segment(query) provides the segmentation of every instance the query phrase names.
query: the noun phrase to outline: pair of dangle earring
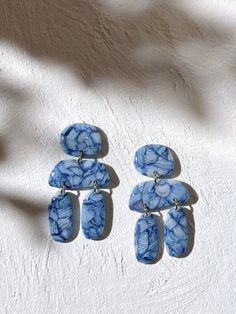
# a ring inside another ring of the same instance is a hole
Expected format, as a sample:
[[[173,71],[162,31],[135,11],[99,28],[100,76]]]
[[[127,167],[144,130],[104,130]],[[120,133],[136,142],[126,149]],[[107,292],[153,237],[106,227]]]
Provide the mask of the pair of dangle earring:
[[[186,204],[190,198],[189,192],[182,182],[167,178],[174,172],[174,159],[170,149],[162,145],[153,144],[144,146],[137,150],[135,154],[134,163],[135,168],[141,174],[154,179],[137,184],[131,194],[129,201],[129,206],[130,210],[142,213],[142,215],[138,220],[135,229],[135,253],[138,261],[145,264],[154,263],[157,259],[159,242],[158,237],[159,231],[157,225],[157,219],[161,219],[150,213],[163,209],[170,208],[164,220],[164,241],[169,255],[176,257],[180,257],[184,255],[187,249],[188,243],[188,232],[186,215],[184,209],[181,205]]]
[[[86,158],[91,158],[95,156],[101,151],[102,145],[101,137],[98,130],[95,126],[87,124],[77,123],[66,127],[62,132],[60,138],[60,143],[62,150],[67,154],[78,158],[76,159],[62,160],[54,167],[49,177],[49,185],[61,189],[59,193],[53,197],[49,206],[48,215],[50,234],[55,241],[62,242],[67,242],[71,240],[73,233],[73,210],[72,202],[70,194],[65,191],[68,190],[91,189],[85,197],[83,201],[81,223],[84,236],[89,239],[98,239],[103,235],[105,224],[105,207],[104,194],[98,189],[101,187],[107,187],[110,183],[110,177],[105,165],[93,159],[83,159]]]

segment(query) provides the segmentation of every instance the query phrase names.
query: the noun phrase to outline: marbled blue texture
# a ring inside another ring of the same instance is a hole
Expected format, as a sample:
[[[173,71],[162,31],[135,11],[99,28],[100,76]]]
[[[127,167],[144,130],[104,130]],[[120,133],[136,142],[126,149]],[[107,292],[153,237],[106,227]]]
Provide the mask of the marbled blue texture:
[[[135,242],[135,254],[138,261],[142,263],[148,264],[154,262],[157,256],[158,246],[158,234],[156,216],[151,214],[149,215],[143,215],[139,218],[135,227],[135,236],[134,234]]]
[[[72,234],[72,205],[70,197],[67,192],[63,195],[59,194],[53,197],[49,206],[48,211],[48,216],[50,232],[51,235],[54,240],[60,242],[65,242],[70,239],[70,238]]]
[[[108,172],[106,169],[105,165],[95,160],[83,160],[79,162],[76,160],[62,160],[55,166],[50,175],[49,180],[49,185],[51,186],[60,188],[64,183],[64,187],[68,189],[91,188],[94,186],[94,182],[95,180],[98,187],[107,186],[110,182],[110,177]]]
[[[165,177],[169,175],[173,172],[174,168],[174,160],[170,149],[165,146],[160,145],[156,144],[149,144],[151,145],[146,145],[138,149],[135,154],[134,163],[135,167],[138,172],[142,174],[150,177],[154,177],[156,172],[157,177]]]
[[[173,199],[176,198],[179,202],[181,204],[185,203],[190,197],[189,193],[185,186],[180,182],[176,180],[168,179],[161,179],[156,183],[153,181],[148,181],[137,184],[133,190],[129,200],[129,208],[134,211],[140,212],[144,212],[144,205],[145,203],[149,210],[154,211],[172,206],[174,204]]]
[[[64,152],[70,155],[78,157],[82,153],[84,157],[90,157],[96,155],[101,149],[101,138],[98,130],[95,126],[83,123],[77,123],[69,126],[62,131],[60,141],[61,146]]]
[[[82,211],[82,228],[84,235],[87,239],[97,239],[101,237],[103,233],[104,229],[105,221],[105,206],[103,194],[101,191],[90,191],[86,196],[83,202]]]
[[[164,238],[166,247],[169,255],[175,257],[179,257],[183,256],[187,249],[188,243],[188,233],[187,220],[185,212],[183,207],[179,208],[177,212],[174,207],[170,209],[169,210],[164,220],[165,225],[164,226]]]

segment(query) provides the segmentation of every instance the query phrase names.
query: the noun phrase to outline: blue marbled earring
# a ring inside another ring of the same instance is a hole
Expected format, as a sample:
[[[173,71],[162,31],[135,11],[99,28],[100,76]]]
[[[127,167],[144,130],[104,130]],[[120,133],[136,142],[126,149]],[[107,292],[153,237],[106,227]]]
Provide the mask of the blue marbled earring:
[[[135,253],[138,261],[146,264],[155,262],[158,252],[158,238],[157,217],[150,213],[174,206],[176,207],[170,209],[165,220],[165,235],[164,237],[168,253],[173,256],[180,256],[187,250],[187,222],[184,210],[178,206],[189,201],[190,196],[188,191],[182,182],[167,178],[174,172],[174,159],[170,149],[164,145],[151,144],[142,147],[136,151],[134,161],[134,166],[139,173],[149,177],[153,178],[153,181],[147,181],[140,183],[134,187],[129,200],[129,206],[130,210],[142,213],[142,216],[139,218],[135,228]]]
[[[164,238],[167,251],[170,256],[175,257],[179,257],[183,256],[186,252],[188,244],[188,231],[187,220],[185,212],[185,208],[179,206],[177,200],[176,202],[176,207],[174,207],[170,208],[165,217],[164,222],[165,222],[164,227]]]
[[[102,236],[104,230],[105,218],[105,207],[103,194],[98,187],[105,187],[109,185],[110,181],[110,176],[104,164],[92,159],[83,159],[87,157],[91,158],[97,155],[101,150],[102,141],[98,129],[94,126],[87,124],[76,123],[63,130],[60,137],[60,141],[61,147],[64,152],[78,158],[76,159],[62,160],[54,167],[49,177],[49,185],[61,189],[60,193],[53,197],[49,206],[49,222],[50,234],[55,241],[62,242],[66,242],[70,240],[73,232],[72,217],[72,204],[70,196],[65,190],[92,189],[85,198],[82,207],[82,229],[86,238],[91,239],[97,239]]]

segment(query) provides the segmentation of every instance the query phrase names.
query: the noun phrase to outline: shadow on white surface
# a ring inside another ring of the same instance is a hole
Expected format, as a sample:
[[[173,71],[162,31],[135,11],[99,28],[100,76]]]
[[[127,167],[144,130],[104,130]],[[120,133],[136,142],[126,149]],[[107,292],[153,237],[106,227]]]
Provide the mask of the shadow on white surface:
[[[168,148],[172,154],[174,161],[174,169],[170,176],[170,178],[175,178],[179,176],[181,172],[181,164],[179,159],[176,153],[172,148],[168,147]]]
[[[4,161],[6,158],[7,154],[6,149],[6,145],[5,140],[3,135],[1,135],[0,138],[0,161]]]
[[[0,200],[6,202],[10,204],[12,209],[14,209],[21,213],[28,218],[26,223],[30,222],[33,234],[31,234],[30,238],[35,240],[38,243],[43,242],[47,242],[48,238],[49,230],[47,234],[46,232],[45,234],[45,225],[46,224],[42,225],[42,218],[45,214],[46,209],[48,205],[44,202],[41,202],[33,200],[32,199],[21,196],[10,194],[5,193],[1,193],[0,196]]]
[[[200,89],[203,83],[202,79],[205,75],[213,78],[220,73],[220,66],[228,67],[227,62],[229,51],[228,46],[231,42],[231,32],[218,24],[191,16],[180,1],[152,1],[143,9],[131,15],[119,15],[106,8],[98,1],[74,0],[70,1],[60,0],[47,0],[42,2],[25,0],[10,2],[6,0],[2,0],[0,16],[0,38],[15,44],[25,50],[36,59],[62,63],[69,67],[87,86],[92,86],[102,80],[144,87],[154,81],[161,87],[166,99],[171,103],[172,99],[179,98],[179,102],[185,110],[187,105],[197,119],[205,118],[206,114],[204,97]]]

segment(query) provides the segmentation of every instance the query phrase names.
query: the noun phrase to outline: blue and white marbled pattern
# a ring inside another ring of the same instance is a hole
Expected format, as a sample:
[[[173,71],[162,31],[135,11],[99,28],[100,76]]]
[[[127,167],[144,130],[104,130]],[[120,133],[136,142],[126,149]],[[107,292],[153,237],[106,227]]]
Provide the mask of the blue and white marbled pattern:
[[[104,199],[103,195],[101,191],[97,191],[95,194],[92,190],[86,196],[83,202],[82,211],[82,228],[84,235],[87,239],[93,239],[93,240],[97,239],[101,237],[103,233],[105,224],[105,206]]]
[[[54,240],[60,242],[65,242],[70,239],[70,238],[72,234],[72,205],[70,197],[67,192],[63,195],[59,194],[53,197],[49,206],[48,211],[48,217],[50,232],[51,235]]]
[[[152,215],[146,215],[148,216],[143,215],[139,218],[135,227],[135,251],[136,257],[139,262],[147,264],[150,263],[154,262],[157,256],[158,246],[158,234],[156,216],[151,214]]]
[[[129,208],[134,211],[140,212],[144,212],[144,204],[146,204],[150,211],[154,211],[174,205],[173,199],[176,198],[179,202],[181,204],[185,203],[190,197],[189,193],[185,186],[180,182],[176,180],[168,179],[160,179],[156,185],[154,181],[148,181],[140,183],[134,188],[130,197],[129,204]]]
[[[160,145],[156,144],[149,144],[151,145],[146,145],[138,149],[135,154],[134,163],[135,167],[138,172],[142,174],[150,177],[154,177],[155,173],[160,177],[165,177],[169,175],[173,172],[174,168],[174,160],[171,151],[165,146]]]
[[[70,155],[78,157],[83,151],[83,157],[90,157],[96,155],[101,149],[101,138],[97,128],[92,125],[80,123],[75,124],[71,125],[64,129],[61,134],[60,143],[62,148],[64,152]]]
[[[92,188],[94,185],[94,181],[96,181],[97,185],[101,187],[106,186],[110,183],[110,177],[108,172],[106,169],[105,165],[95,160],[83,160],[79,162],[79,164],[77,160],[62,160],[55,166],[50,175],[49,180],[49,185],[51,186],[60,188],[63,183],[65,188],[69,189],[88,188]]]
[[[171,208],[168,212],[164,220],[165,224],[164,229],[164,238],[166,247],[169,255],[175,257],[181,257],[186,252],[188,244],[188,233],[187,220],[186,215],[184,211],[184,208],[180,207],[176,212],[175,208]]]

